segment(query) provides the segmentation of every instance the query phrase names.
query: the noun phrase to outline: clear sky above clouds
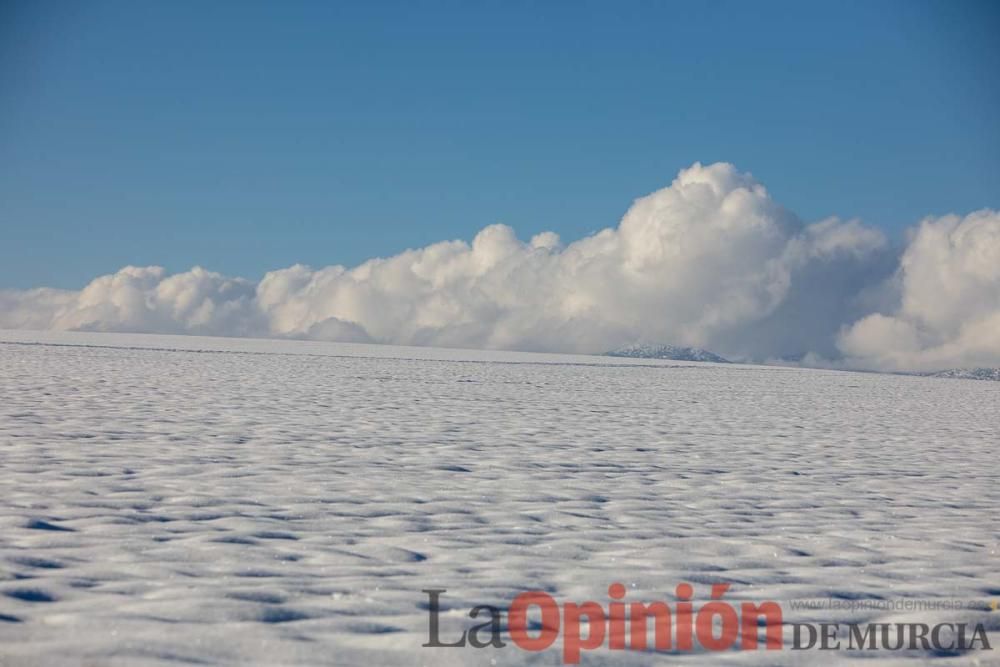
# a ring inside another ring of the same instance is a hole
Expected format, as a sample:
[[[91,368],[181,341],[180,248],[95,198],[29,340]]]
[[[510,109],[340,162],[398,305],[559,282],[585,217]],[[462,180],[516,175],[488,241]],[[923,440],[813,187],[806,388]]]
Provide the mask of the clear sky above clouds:
[[[160,265],[177,272],[199,264],[225,274],[259,279],[266,271],[298,263],[347,265],[452,238],[470,239],[489,223],[507,223],[523,238],[551,229],[568,242],[617,223],[633,199],[669,185],[680,169],[695,163],[730,162],[767,185],[770,195],[809,223],[833,215],[861,218],[894,239],[925,216],[1000,207],[1000,4],[993,2],[750,3],[742,2],[495,2],[263,3],[259,2],[6,2],[0,5],[0,287],[79,287],[124,265]]]

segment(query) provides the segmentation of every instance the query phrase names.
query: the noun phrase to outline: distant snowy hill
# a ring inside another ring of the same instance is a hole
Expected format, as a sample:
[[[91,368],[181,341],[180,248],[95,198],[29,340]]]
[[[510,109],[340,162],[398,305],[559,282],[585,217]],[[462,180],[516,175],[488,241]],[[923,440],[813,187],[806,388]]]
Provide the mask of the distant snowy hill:
[[[1000,381],[1000,368],[970,368],[968,369],[951,369],[934,373],[930,373],[929,376],[936,377],[983,380]]]
[[[682,347],[670,345],[639,343],[625,346],[605,353],[605,356],[638,358],[659,359],[724,363],[731,363],[726,359],[704,349],[689,347]]]

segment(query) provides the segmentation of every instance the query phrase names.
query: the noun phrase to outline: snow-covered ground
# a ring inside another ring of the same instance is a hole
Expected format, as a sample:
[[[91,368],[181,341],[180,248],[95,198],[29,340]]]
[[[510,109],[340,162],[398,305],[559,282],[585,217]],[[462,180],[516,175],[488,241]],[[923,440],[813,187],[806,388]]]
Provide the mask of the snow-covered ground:
[[[184,337],[6,331],[0,339],[0,665],[330,664],[335,665],[450,665],[559,664],[561,652],[528,653],[513,646],[487,650],[422,648],[428,633],[427,588],[446,588],[441,640],[451,641],[475,604],[507,604],[519,591],[543,589],[560,601],[607,600],[607,585],[621,580],[631,601],[672,600],[676,584],[689,581],[703,599],[714,581],[732,582],[727,600],[782,601],[786,620],[977,622],[988,628],[994,651],[947,656],[924,652],[878,652],[874,658],[910,664],[993,664],[1000,655],[1000,614],[988,605],[1000,596],[1000,384],[967,380],[596,357]],[[604,650],[584,655],[584,664],[830,664],[858,656],[841,650],[662,654]],[[792,610],[791,601],[868,599],[960,600],[967,608],[959,611]]]

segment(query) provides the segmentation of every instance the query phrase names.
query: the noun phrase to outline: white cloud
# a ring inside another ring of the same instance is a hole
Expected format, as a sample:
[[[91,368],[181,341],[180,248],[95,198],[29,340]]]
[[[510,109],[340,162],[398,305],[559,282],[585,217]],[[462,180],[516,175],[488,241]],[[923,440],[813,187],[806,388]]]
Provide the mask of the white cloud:
[[[862,317],[874,311],[886,312],[886,278],[894,272],[896,259],[881,233],[854,220],[829,219],[808,226],[772,200],[763,186],[729,164],[696,165],[681,171],[671,185],[636,201],[618,225],[566,245],[550,231],[522,243],[508,226],[494,225],[481,230],[471,242],[448,241],[366,262],[356,267],[331,266],[314,270],[301,264],[268,273],[257,285],[196,268],[170,277],[159,267],[129,267],[95,280],[78,293],[52,290],[0,291],[0,327],[176,332],[299,337],[347,341],[538,350],[596,352],[639,339],[702,347],[745,358],[834,357],[842,349],[857,364],[884,365],[888,347],[906,337],[895,329],[915,327],[913,354],[923,354],[929,330],[954,334],[996,345],[996,330],[978,330],[984,304],[997,301],[997,282],[989,263],[998,250],[996,218],[987,216],[972,245],[993,244],[993,256],[981,248],[959,256],[945,252],[952,265],[945,271],[951,316],[919,305],[938,280],[920,258],[937,247],[926,222],[904,257],[902,310],[886,316],[894,330]],[[838,337],[846,322],[856,325]]]
[[[77,292],[42,287],[28,290],[0,289],[0,327],[11,329],[45,329],[54,328],[55,314],[63,309],[73,307],[78,296]]]
[[[554,233],[539,234],[526,245],[508,227],[496,225],[483,229],[471,243],[446,242],[365,263],[356,268],[330,267],[316,271],[297,266],[267,274],[258,287],[258,304],[266,314],[273,333],[283,335],[317,335],[316,326],[329,318],[357,324],[373,340],[398,343],[595,352],[640,338],[714,347],[749,355],[760,351],[740,344],[733,332],[766,319],[781,305],[804,268],[843,269],[842,264],[864,262],[884,247],[882,235],[855,222],[831,220],[807,227],[772,200],[760,184],[726,163],[683,170],[671,186],[636,201],[619,225],[563,247]],[[830,347],[841,319],[824,332]],[[798,351],[809,351],[805,340]]]
[[[169,277],[161,267],[141,267],[127,266],[114,274],[97,277],[79,292],[43,289],[20,292],[9,290],[0,293],[0,324],[9,328],[45,328],[71,330],[177,333],[195,333],[211,335],[250,335],[266,331],[266,326],[256,309],[254,284],[242,279],[230,279],[198,267]]]
[[[897,305],[887,314],[881,312],[868,315],[845,330],[838,342],[850,365],[891,370],[931,370],[954,367],[1000,366],[1000,213],[982,209],[963,218],[952,215],[923,221],[912,235],[893,282],[897,295]]]

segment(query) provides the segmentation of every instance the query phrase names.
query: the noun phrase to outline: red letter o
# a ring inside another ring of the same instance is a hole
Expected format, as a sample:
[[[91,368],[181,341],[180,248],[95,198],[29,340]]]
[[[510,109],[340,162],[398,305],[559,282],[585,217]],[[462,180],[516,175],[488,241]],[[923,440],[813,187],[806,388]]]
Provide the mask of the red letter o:
[[[530,591],[518,595],[511,604],[508,614],[508,626],[510,637],[519,648],[530,651],[540,651],[546,649],[552,645],[558,636],[560,624],[559,609],[554,599],[549,595],[540,591]],[[528,635],[527,628],[527,612],[532,605],[537,605],[542,611],[542,627],[539,636],[533,638]]]

